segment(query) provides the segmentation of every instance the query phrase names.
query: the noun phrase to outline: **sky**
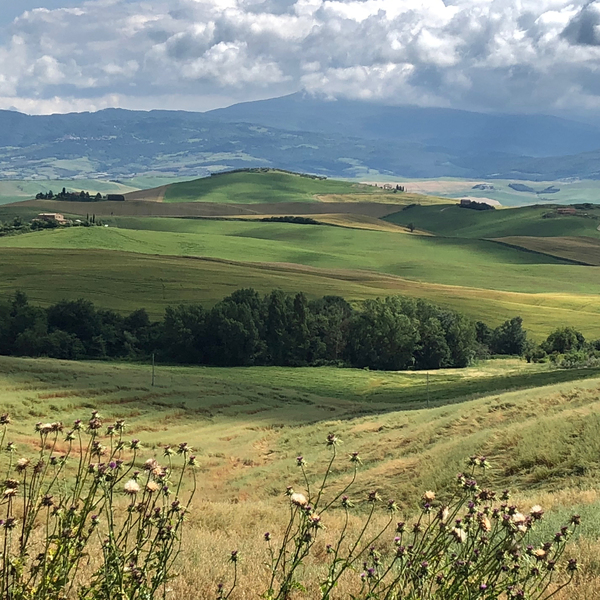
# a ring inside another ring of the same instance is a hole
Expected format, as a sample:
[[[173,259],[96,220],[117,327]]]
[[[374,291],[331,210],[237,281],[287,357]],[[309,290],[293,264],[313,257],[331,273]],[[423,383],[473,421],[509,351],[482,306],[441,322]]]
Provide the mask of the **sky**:
[[[239,102],[279,96],[300,91],[333,99],[343,97],[390,104],[454,107],[470,110],[600,116],[600,1],[575,0],[0,0],[0,109],[13,109],[32,114],[94,110],[105,108],[207,110]]]

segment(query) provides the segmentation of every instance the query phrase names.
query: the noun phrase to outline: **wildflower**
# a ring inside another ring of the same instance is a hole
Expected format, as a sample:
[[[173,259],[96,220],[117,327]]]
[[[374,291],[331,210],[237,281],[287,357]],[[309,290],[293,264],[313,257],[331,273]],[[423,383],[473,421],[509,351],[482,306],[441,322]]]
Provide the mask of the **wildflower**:
[[[0,425],[6,425],[10,424],[11,420],[8,413],[3,413],[5,414],[0,415]]]
[[[284,495],[288,496],[292,496],[294,494],[294,490],[293,490],[292,486],[287,486],[286,491]]]
[[[136,450],[140,449],[140,440],[138,439],[134,439],[130,442],[129,446],[131,450]]]
[[[188,460],[188,465],[193,467],[198,466],[198,462],[196,456],[190,456]]]
[[[438,512],[438,518],[440,522],[440,523],[445,524],[448,518],[449,514],[449,507],[447,506],[441,506]]]
[[[304,507],[308,505],[308,501],[304,495],[300,493],[292,493],[290,496],[290,500],[293,505],[300,507]]]
[[[17,489],[19,485],[19,481],[14,479],[6,479],[4,482],[5,487],[9,489]]]
[[[17,524],[17,519],[14,517],[8,517],[4,523],[5,528],[10,530],[15,528]]]
[[[570,520],[571,524],[575,525],[579,525],[581,521],[581,519],[580,515],[573,515]]]
[[[544,560],[547,556],[547,551],[541,548],[539,549],[533,550],[531,554],[538,560]]]
[[[239,551],[237,550],[235,550],[231,552],[230,558],[230,562],[237,563],[237,562],[239,558]]]
[[[396,528],[396,532],[399,533],[404,533],[405,529],[405,522],[398,522]]]
[[[9,498],[14,497],[17,493],[17,489],[15,488],[7,488],[4,492],[3,494],[4,498]]]
[[[323,528],[322,522],[321,521],[321,517],[318,515],[311,515],[309,521],[310,521],[310,525],[312,528],[319,529]]]
[[[45,466],[45,463],[43,459],[39,459],[34,466],[33,469],[34,474],[40,474],[43,470]]]
[[[126,427],[125,422],[123,419],[120,419],[116,421],[114,427],[116,431],[120,432],[124,431],[125,427]]]
[[[307,465],[307,464],[303,456],[298,456],[296,459],[296,465],[299,467],[303,467]]]
[[[6,447],[6,451],[9,452],[14,452],[16,449],[16,445],[13,443],[15,442],[8,442]]]
[[[544,512],[541,506],[537,505],[536,505],[531,508],[530,513],[530,514],[534,521],[541,520],[543,516]]]
[[[140,486],[135,480],[131,479],[125,483],[124,488],[125,493],[129,495],[136,495],[140,490]]]
[[[158,491],[160,489],[160,485],[158,484],[154,481],[149,481],[146,486],[146,491],[151,494]]]
[[[423,495],[422,500],[426,503],[431,503],[435,500],[436,496],[434,492],[432,491],[426,491]]]
[[[487,516],[483,515],[481,515],[478,520],[479,525],[481,530],[487,532],[491,531],[491,523]]]
[[[362,464],[362,462],[359,456],[359,453],[357,452],[352,452],[349,457],[350,458],[350,462],[353,463],[360,465]]]
[[[166,445],[164,448],[163,452],[163,456],[167,457],[171,456],[176,453],[175,452],[171,445]]]
[[[30,460],[27,458],[20,458],[17,462],[16,464],[16,468],[17,472],[22,472],[26,470],[30,463]]]
[[[114,425],[110,425],[107,427],[107,431],[106,433],[107,435],[112,437],[115,433],[115,429]]]
[[[334,446],[339,444],[340,442],[339,438],[338,438],[335,434],[331,433],[327,435],[326,441],[326,445],[329,446]]]
[[[512,515],[512,521],[516,527],[519,532],[523,533],[527,532],[528,528],[527,523],[527,518],[521,513],[517,512]]]
[[[342,507],[347,508],[353,508],[354,506],[353,502],[350,500],[348,496],[343,496],[341,500]]]
[[[89,420],[88,425],[88,429],[93,432],[98,430],[102,428],[102,421],[97,412],[98,411],[94,411],[94,413],[92,413],[92,418]]]
[[[370,491],[368,495],[368,501],[371,502],[376,502],[381,500],[381,498],[378,493],[377,491]]]
[[[151,458],[151,459],[146,460],[144,464],[143,469],[147,471],[151,471],[159,466],[157,461],[155,459]]]
[[[503,491],[500,498],[503,501],[508,501],[510,498],[510,491],[506,489],[506,490]]]
[[[53,507],[54,503],[52,495],[44,495],[41,501],[41,505],[48,508]]]
[[[264,540],[267,542],[271,541],[272,538],[270,533],[268,532],[267,531],[264,535]]]
[[[398,510],[398,506],[394,500],[390,500],[388,501],[387,510],[391,512],[395,512]]]
[[[458,543],[463,543],[466,541],[467,535],[465,531],[463,529],[455,527],[456,528],[453,528],[451,533],[455,539]]]
[[[329,554],[333,554],[335,552],[331,544],[327,544],[326,547],[326,553]]]
[[[579,567],[576,559],[570,559],[569,558],[568,563],[566,568],[568,573],[573,573],[579,569]]]
[[[188,444],[184,442],[185,443],[180,443],[178,446],[177,454],[185,454],[190,453],[192,449]]]

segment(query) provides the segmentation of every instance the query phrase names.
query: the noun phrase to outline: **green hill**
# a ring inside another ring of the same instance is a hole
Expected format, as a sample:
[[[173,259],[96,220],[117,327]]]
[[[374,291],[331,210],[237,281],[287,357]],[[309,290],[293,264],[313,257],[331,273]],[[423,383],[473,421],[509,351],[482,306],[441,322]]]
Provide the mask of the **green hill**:
[[[192,202],[197,201],[219,203],[237,203],[241,204],[252,203],[307,202],[316,201],[315,196],[319,194],[341,194],[356,193],[367,194],[378,191],[375,187],[346,182],[319,178],[275,170],[247,170],[249,171],[228,172],[190,181],[168,185],[164,198],[165,202]]]
[[[471,238],[497,238],[511,236],[529,236],[544,237],[567,236],[586,236],[600,238],[600,233],[597,229],[600,224],[600,205],[593,205],[594,208],[576,210],[576,215],[560,214],[555,206],[536,206],[496,210],[482,211],[460,208],[455,204],[442,206],[412,206],[386,217],[387,221],[401,225],[413,224],[418,228],[441,236]]]

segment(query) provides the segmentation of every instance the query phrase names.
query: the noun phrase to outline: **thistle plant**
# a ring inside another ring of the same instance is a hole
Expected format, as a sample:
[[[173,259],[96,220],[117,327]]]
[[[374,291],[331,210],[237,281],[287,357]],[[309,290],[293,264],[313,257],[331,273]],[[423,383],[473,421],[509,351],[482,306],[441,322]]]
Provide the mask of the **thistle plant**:
[[[475,475],[484,477],[489,464],[486,458],[474,456],[469,459],[467,472],[458,475],[454,493],[440,500],[432,490],[423,494],[417,515],[403,521],[398,517],[399,509],[394,500],[382,501],[377,491],[372,491],[364,498],[350,498],[361,462],[358,453],[349,454],[351,475],[349,483],[331,494],[327,487],[338,452],[339,439],[331,433],[325,441],[332,455],[319,484],[311,487],[304,456],[296,459],[304,488],[300,493],[289,486],[286,492],[290,514],[287,525],[280,537],[266,532],[268,579],[263,597],[267,600],[285,600],[305,594],[315,572],[303,569],[334,510],[343,514],[342,525],[335,531],[328,530],[325,571],[319,586],[321,600],[350,597],[354,600],[488,600],[507,599],[548,600],[570,583],[578,567],[576,560],[564,560],[565,546],[581,521],[576,514],[551,540],[541,544],[531,544],[532,532],[545,513],[539,505],[524,512],[511,503],[509,491],[498,493],[484,486]],[[336,595],[342,577],[354,579],[354,591],[351,596]],[[353,511],[363,519],[359,529],[350,526],[350,516]],[[235,582],[226,594],[221,584],[219,599],[229,598],[235,589]],[[383,526],[374,527],[378,512],[386,512]]]
[[[165,448],[165,466],[151,459],[140,465],[139,454],[141,447],[139,440],[125,441],[125,423],[120,420],[106,427],[96,410],[87,422],[76,421],[68,431],[61,422],[38,424],[39,450],[35,455],[16,458],[18,449],[13,442],[6,443],[9,415],[0,416],[0,447],[8,453],[8,463],[2,487],[0,530],[0,597],[9,600],[62,600],[70,597],[93,600],[149,600],[166,597],[167,585],[180,549],[184,518],[196,488],[194,469],[195,459],[186,443],[175,449]],[[177,455],[179,466],[173,465],[173,455]]]

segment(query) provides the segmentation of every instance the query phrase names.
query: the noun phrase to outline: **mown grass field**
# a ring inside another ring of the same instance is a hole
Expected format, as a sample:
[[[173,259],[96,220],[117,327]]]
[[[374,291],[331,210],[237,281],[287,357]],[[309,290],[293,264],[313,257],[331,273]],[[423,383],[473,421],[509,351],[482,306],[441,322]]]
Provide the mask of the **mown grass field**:
[[[470,454],[486,454],[492,465],[485,484],[514,491],[514,501],[526,508],[540,502],[547,513],[540,535],[551,536],[574,511],[584,516],[582,536],[574,541],[568,552],[584,561],[578,584],[558,598],[593,599],[600,572],[596,558],[600,496],[597,483],[600,472],[600,372],[553,371],[514,360],[491,361],[462,371],[442,371],[430,374],[430,408],[422,394],[424,374],[312,369],[309,377],[305,370],[261,368],[237,369],[193,368],[158,366],[155,387],[150,386],[151,367],[113,363],[75,363],[1,357],[0,363],[3,409],[12,413],[11,440],[17,444],[17,456],[36,451],[35,422],[62,419],[66,424],[98,407],[107,423],[121,417],[128,423],[127,438],[140,438],[144,444],[141,460],[154,456],[161,462],[163,445],[185,441],[192,445],[199,461],[199,491],[193,505],[177,570],[181,576],[171,584],[175,597],[204,598],[214,595],[215,582],[230,576],[226,561],[232,548],[240,551],[238,598],[258,597],[265,553],[263,533],[270,530],[276,539],[284,526],[286,500],[282,494],[288,484],[301,491],[304,486],[294,458],[301,453],[308,462],[308,477],[314,484],[330,456],[323,439],[334,431],[344,442],[327,488],[331,491],[349,482],[348,453],[358,450],[364,462],[351,495],[358,505],[350,528],[360,527],[361,500],[374,488],[385,498],[395,498],[402,508],[398,519],[409,519],[424,489],[434,489],[443,497]],[[335,513],[328,516],[322,546],[341,524]],[[319,581],[321,551],[304,566]],[[480,392],[472,395],[472,381],[478,381]],[[376,525],[387,520],[383,506]],[[520,384],[513,387],[514,376],[522,377]],[[341,387],[340,373],[347,374]]]

